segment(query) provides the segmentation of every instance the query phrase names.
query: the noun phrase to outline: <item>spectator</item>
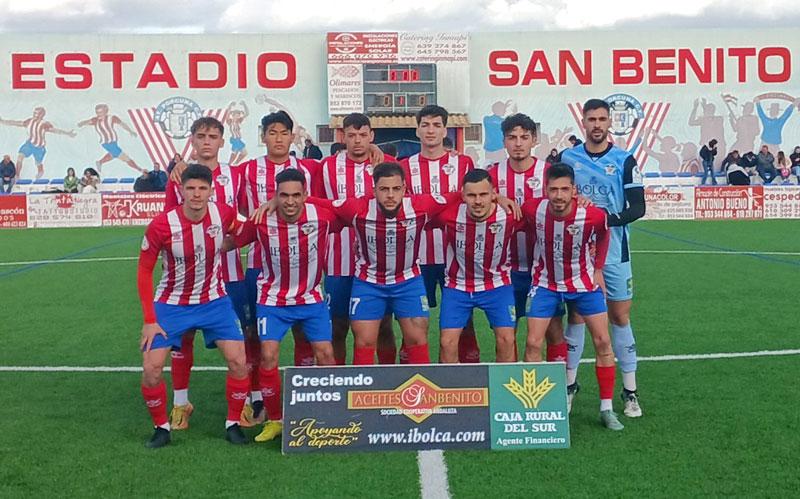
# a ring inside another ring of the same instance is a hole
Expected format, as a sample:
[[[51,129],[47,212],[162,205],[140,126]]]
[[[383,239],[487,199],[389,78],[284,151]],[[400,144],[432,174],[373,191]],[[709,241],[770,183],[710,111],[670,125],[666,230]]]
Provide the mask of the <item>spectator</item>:
[[[788,160],[785,155],[784,151],[778,151],[776,163],[777,170],[784,184],[788,183],[791,171],[790,165]]]
[[[755,169],[758,161],[756,154],[751,151],[741,156],[738,162],[735,164],[728,165],[727,172],[727,176],[729,185],[751,185],[750,177],[755,175]]]
[[[152,191],[153,192],[164,192],[167,182],[167,174],[160,167],[160,163],[154,163],[154,169],[149,172],[149,179]]]
[[[741,157],[740,156],[738,150],[733,150],[726,156],[721,165],[720,171],[727,173],[729,166],[733,165],[737,165]]]
[[[168,164],[167,169],[167,174],[171,174],[172,170],[175,166],[177,164],[183,161],[183,159],[181,155],[177,153],[173,156],[173,157]],[[154,164],[154,167],[156,167],[156,164]],[[159,168],[160,170],[160,164],[159,166],[158,164]]]
[[[559,153],[557,149],[553,148],[550,152],[546,159],[546,163],[553,164],[559,162]]]
[[[444,137],[443,142],[443,146],[445,150],[448,154],[452,153],[454,149],[454,145],[453,140],[448,137]]]
[[[799,185],[800,183],[800,146],[796,146],[793,153],[790,155],[791,167],[792,172],[796,175]]]
[[[295,157],[297,156],[297,152],[295,150],[291,150],[289,153],[290,156]]]
[[[330,155],[333,156],[337,155],[338,153],[346,148],[345,144],[337,142],[330,145]]]
[[[81,193],[91,193],[98,192],[99,189],[100,179],[98,172],[93,168],[87,168],[84,170],[83,177],[79,180],[80,190]]]
[[[303,151],[303,157],[305,158],[318,160],[322,159],[322,153],[319,147],[313,143],[310,138],[305,138],[305,147]]]
[[[380,148],[383,152],[386,155],[391,156],[395,158],[397,158],[398,152],[397,147],[395,144],[391,143],[386,143],[382,145],[381,144]]]
[[[707,145],[703,145],[699,153],[702,162],[703,170],[703,175],[700,185],[705,185],[707,179],[710,174],[712,186],[717,184],[714,174],[714,170],[713,166],[714,162],[714,158],[717,154],[717,148],[716,146],[718,142],[716,139],[711,139]]]
[[[135,192],[153,192],[154,188],[152,181],[152,178],[149,171],[143,169],[142,173],[136,180],[133,187]]]
[[[9,155],[5,155],[0,163],[0,193],[11,193],[16,181],[16,168]]]
[[[63,187],[62,191],[66,193],[77,193],[79,185],[79,180],[76,175],[75,169],[71,167],[67,169],[67,173],[64,178]]]
[[[764,184],[767,185],[771,183],[778,174],[778,173],[774,165],[775,160],[767,145],[762,145],[761,149],[757,157],[757,163],[756,168],[759,175],[762,179]]]
[[[567,140],[571,145],[571,147],[575,147],[582,144],[583,142],[578,138],[574,135],[570,135]]]

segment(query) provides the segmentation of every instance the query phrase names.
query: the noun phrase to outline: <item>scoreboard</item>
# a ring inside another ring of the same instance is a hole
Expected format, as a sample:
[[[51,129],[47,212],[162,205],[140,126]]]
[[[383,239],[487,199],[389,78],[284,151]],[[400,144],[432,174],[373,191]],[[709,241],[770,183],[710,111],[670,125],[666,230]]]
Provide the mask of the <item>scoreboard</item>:
[[[382,114],[393,113],[414,113],[427,105],[436,104],[437,93],[436,70],[436,64],[364,64],[363,69],[363,100],[365,112]]]

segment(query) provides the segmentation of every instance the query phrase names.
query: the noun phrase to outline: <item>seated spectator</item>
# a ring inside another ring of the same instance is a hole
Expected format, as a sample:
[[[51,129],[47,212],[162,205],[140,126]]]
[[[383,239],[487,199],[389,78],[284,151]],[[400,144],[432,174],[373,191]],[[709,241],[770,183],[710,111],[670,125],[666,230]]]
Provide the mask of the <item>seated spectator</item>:
[[[559,162],[559,153],[557,149],[553,148],[554,149],[551,149],[550,153],[545,160],[547,163],[552,164]]]
[[[172,170],[178,162],[179,163],[183,161],[183,160],[182,156],[180,154],[176,153],[173,157],[168,164],[167,169],[167,174],[171,174]],[[160,170],[160,165],[156,164],[154,164],[154,169],[156,165],[158,165]]]
[[[774,164],[775,160],[767,145],[763,145],[757,157],[757,163],[756,167],[758,174],[762,179],[764,184],[767,185],[771,183],[778,174]]]
[[[151,177],[150,172],[144,169],[141,174],[135,181],[133,186],[134,192],[154,192],[154,186],[152,181],[153,177]]]
[[[751,151],[738,158],[740,159],[737,163],[729,164],[727,167],[727,179],[729,185],[751,185],[750,176],[754,175],[754,170],[757,164],[757,156]]]
[[[155,162],[153,170],[149,172],[149,178],[152,190],[152,192],[164,192],[167,182],[168,178],[166,172],[160,169],[160,164],[156,163]]]
[[[738,164],[740,157],[738,150],[733,150],[726,156],[722,163],[720,168],[721,172],[727,172],[729,166]]]
[[[797,178],[798,184],[800,184],[800,146],[796,146],[793,153],[790,156],[791,168],[792,172]]]
[[[570,135],[567,140],[571,145],[571,147],[575,147],[582,144],[583,142],[578,138],[574,135]]]
[[[788,160],[785,155],[786,154],[782,150],[778,152],[776,165],[778,173],[781,179],[784,184],[788,184],[791,171],[790,165]]]
[[[16,168],[9,155],[5,155],[0,163],[0,193],[11,193],[16,181]]]
[[[92,167],[84,169],[83,176],[79,182],[79,189],[80,193],[94,193],[99,191],[100,178],[98,172]]]
[[[79,185],[79,180],[76,175],[75,169],[71,167],[67,169],[67,173],[64,179],[62,192],[69,193],[77,193]]]

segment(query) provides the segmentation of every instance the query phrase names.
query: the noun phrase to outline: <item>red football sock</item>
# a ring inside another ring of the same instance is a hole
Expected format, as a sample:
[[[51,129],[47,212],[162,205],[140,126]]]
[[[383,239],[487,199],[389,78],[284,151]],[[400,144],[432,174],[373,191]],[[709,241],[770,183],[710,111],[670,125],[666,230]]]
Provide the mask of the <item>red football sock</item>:
[[[161,426],[168,423],[167,408],[167,395],[165,382],[161,381],[157,386],[151,387],[141,386],[141,391],[152,420],[155,426]]]
[[[558,344],[547,344],[547,361],[550,362],[566,361],[567,355],[567,342],[563,342]]]
[[[612,399],[614,394],[615,378],[615,365],[610,366],[596,366],[595,369],[599,388],[600,398],[602,400]]]
[[[250,379],[250,391],[256,391],[260,390],[258,368],[260,364],[261,354],[261,346],[258,338],[247,338],[245,341],[245,347],[246,363],[248,368]]]
[[[267,416],[270,421],[278,421],[282,420],[281,392],[281,380],[279,372],[277,368],[269,369],[259,368],[261,391]]]
[[[405,346],[407,352],[409,364],[429,364],[430,362],[429,352],[427,343],[422,344],[411,346]]]
[[[397,348],[393,345],[390,347],[381,347],[379,344],[377,351],[378,363],[383,365],[384,364],[395,364],[397,355]]]
[[[462,333],[459,338],[459,343],[458,347],[459,351],[459,363],[476,363],[480,362],[480,350],[477,341],[476,335],[463,332]]]
[[[227,421],[232,421],[239,422],[241,413],[249,393],[251,381],[249,377],[245,377],[240,379],[233,378],[229,373],[226,378],[227,419]]]
[[[171,373],[173,390],[177,390],[188,389],[193,361],[193,355],[195,331],[190,331],[183,334],[181,341],[180,351],[171,351],[171,362],[172,360]]]
[[[304,337],[302,339],[295,337],[294,354],[294,366],[314,366],[314,353],[312,345]]]
[[[353,365],[375,365],[375,353],[376,349],[367,347],[355,347],[354,350]]]

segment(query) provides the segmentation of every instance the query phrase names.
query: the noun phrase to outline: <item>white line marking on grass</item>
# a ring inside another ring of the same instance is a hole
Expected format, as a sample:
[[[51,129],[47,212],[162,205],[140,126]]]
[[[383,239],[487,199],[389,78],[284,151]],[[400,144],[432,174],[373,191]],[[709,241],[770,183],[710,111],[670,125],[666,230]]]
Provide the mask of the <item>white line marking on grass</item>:
[[[418,464],[422,499],[449,499],[450,496],[447,473],[447,467],[442,450],[430,450],[426,451],[419,451],[417,457]]]
[[[710,250],[632,250],[631,253],[638,254],[674,254],[678,255],[682,254],[691,255],[752,255],[777,256],[800,256],[800,252],[788,252],[766,251],[738,251]]]
[[[800,355],[800,349],[787,349],[785,350],[767,350],[748,352],[713,353],[701,354],[689,354],[650,356],[639,357],[638,361],[649,362],[680,361],[724,359],[781,356]],[[141,372],[142,368],[138,366],[0,366],[0,372]],[[192,371],[227,371],[225,366],[193,366]],[[593,363],[594,359],[581,359],[581,363]],[[167,366],[163,369],[167,372],[171,369]]]
[[[14,266],[37,265],[53,264],[72,263],[89,263],[102,262],[138,260],[138,257],[134,256],[125,256],[123,257],[108,257],[86,258],[64,259],[41,260],[33,261],[0,262],[0,266]]]

